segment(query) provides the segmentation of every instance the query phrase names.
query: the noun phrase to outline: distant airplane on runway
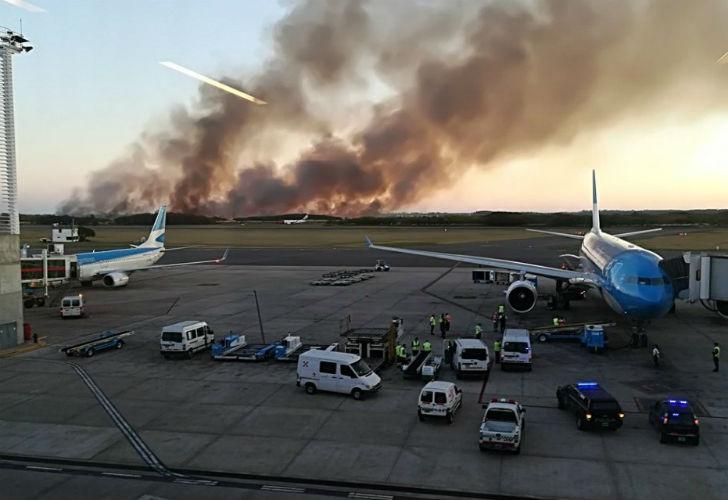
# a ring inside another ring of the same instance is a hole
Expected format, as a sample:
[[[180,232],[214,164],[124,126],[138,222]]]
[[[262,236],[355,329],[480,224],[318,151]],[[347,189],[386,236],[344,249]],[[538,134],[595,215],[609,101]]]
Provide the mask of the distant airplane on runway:
[[[166,226],[166,206],[161,206],[148,238],[141,244],[128,249],[118,249],[80,253],[76,255],[77,260],[79,281],[85,286],[89,286],[96,280],[102,280],[104,285],[108,287],[121,287],[127,285],[130,273],[144,270],[168,268],[199,264],[218,263],[222,262],[227,258],[228,250],[219,259],[160,265],[154,265],[167,251],[177,250],[180,248],[165,249],[164,245]]]
[[[287,225],[294,224],[299,224],[306,223],[308,220],[308,214],[305,214],[303,218],[301,219],[285,219],[284,218],[283,223]]]
[[[506,292],[506,300],[511,309],[518,313],[526,313],[533,309],[539,296],[533,282],[526,279],[525,275],[530,274],[556,280],[559,303],[564,301],[565,291],[575,287],[579,289],[596,288],[610,307],[618,313],[627,317],[638,326],[643,326],[646,321],[663,316],[673,307],[675,294],[671,280],[664,268],[662,256],[621,239],[621,238],[662,230],[658,228],[611,235],[601,231],[600,224],[595,174],[593,170],[592,174],[593,202],[592,212],[593,226],[584,236],[531,229],[529,230],[583,241],[579,256],[571,255],[562,256],[575,260],[578,264],[565,269],[549,267],[515,261],[483,257],[396,248],[376,245],[367,238],[368,247],[374,249],[444,259],[503,269],[520,273],[520,279],[511,284]]]

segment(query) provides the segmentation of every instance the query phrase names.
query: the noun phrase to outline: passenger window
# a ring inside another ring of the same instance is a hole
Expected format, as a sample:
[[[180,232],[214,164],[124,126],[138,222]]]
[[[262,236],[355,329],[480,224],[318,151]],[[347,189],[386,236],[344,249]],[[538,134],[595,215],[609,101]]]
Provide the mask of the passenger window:
[[[77,300],[73,300],[72,302],[72,306],[74,307],[78,307],[80,304],[81,303]]]
[[[426,403],[431,403],[433,399],[433,393],[430,391],[426,391],[421,394],[421,402]]]
[[[201,327],[197,329],[197,337],[204,337],[204,329],[205,328]]]
[[[194,337],[194,332],[192,331],[188,331],[187,330],[186,335],[187,340],[192,340]]]
[[[440,392],[436,392],[435,395],[435,403],[438,404],[445,404],[447,400],[445,393]]]
[[[354,372],[350,366],[346,365],[341,365],[340,368],[342,377],[343,376],[344,376],[352,378],[357,378]]]
[[[70,301],[66,301],[68,300],[64,301],[63,302],[63,306],[66,307],[70,307]]]
[[[332,374],[336,374],[336,363],[321,361],[320,364],[320,371],[321,373]]]

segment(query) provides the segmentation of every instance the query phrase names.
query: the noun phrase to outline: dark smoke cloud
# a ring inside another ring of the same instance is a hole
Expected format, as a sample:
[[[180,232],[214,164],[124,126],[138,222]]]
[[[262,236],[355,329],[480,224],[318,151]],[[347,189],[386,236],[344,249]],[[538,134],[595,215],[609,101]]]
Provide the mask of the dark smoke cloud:
[[[728,107],[728,86],[713,62],[727,45],[728,1],[630,0],[439,2],[353,2],[314,0],[298,3],[273,29],[274,54],[258,74],[241,79],[227,75],[225,82],[245,89],[271,103],[260,108],[212,88],[201,86],[198,104],[191,109],[174,108],[166,130],[144,134],[127,155],[91,175],[87,189],[66,201],[58,210],[65,212],[128,212],[148,210],[168,201],[173,211],[237,215],[308,211],[352,215],[398,209],[446,187],[469,167],[489,168],[503,157],[531,154],[552,143],[567,144],[578,135],[622,119],[636,119],[667,113],[680,120]]]

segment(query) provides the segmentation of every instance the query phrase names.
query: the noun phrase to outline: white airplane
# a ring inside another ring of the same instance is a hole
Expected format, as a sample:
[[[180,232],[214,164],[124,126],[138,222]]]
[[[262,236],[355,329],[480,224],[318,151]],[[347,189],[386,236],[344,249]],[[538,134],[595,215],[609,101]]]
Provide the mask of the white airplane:
[[[160,265],[154,265],[167,251],[176,250],[181,248],[169,249],[164,248],[166,224],[166,206],[161,206],[148,238],[138,246],[134,245],[129,249],[118,249],[80,253],[76,255],[78,268],[78,278],[82,285],[91,286],[93,281],[101,280],[106,287],[122,287],[127,285],[131,273],[137,271],[222,262],[227,258],[228,250],[219,259]]]
[[[308,214],[305,214],[303,218],[301,219],[285,219],[284,218],[283,223],[287,225],[294,224],[300,224],[304,223],[308,221]]]
[[[579,235],[537,230],[533,231],[574,239],[581,241],[580,256],[565,256],[578,264],[569,269],[564,269],[494,258],[387,247],[376,245],[367,238],[368,247],[374,249],[469,263],[519,272],[522,277],[510,285],[506,292],[506,301],[512,310],[518,313],[525,313],[534,309],[538,296],[536,286],[524,277],[527,273],[555,280],[557,284],[557,294],[563,294],[565,288],[572,287],[583,290],[594,288],[598,290],[605,301],[613,310],[640,325],[649,320],[663,316],[673,307],[674,295],[672,280],[662,265],[663,257],[620,238],[658,231],[662,228],[643,230],[611,235],[601,231],[595,175],[592,171],[593,203],[592,211],[593,226],[585,235]]]

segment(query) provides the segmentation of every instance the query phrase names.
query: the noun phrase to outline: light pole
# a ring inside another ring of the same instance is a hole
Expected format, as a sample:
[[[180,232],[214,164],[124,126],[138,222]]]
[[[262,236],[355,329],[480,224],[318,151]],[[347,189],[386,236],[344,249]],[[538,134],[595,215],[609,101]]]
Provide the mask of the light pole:
[[[12,56],[20,53],[29,52],[32,48],[24,36],[9,29],[0,27],[0,233],[15,235],[19,234],[19,217],[17,205],[17,180],[15,146],[14,114]]]

